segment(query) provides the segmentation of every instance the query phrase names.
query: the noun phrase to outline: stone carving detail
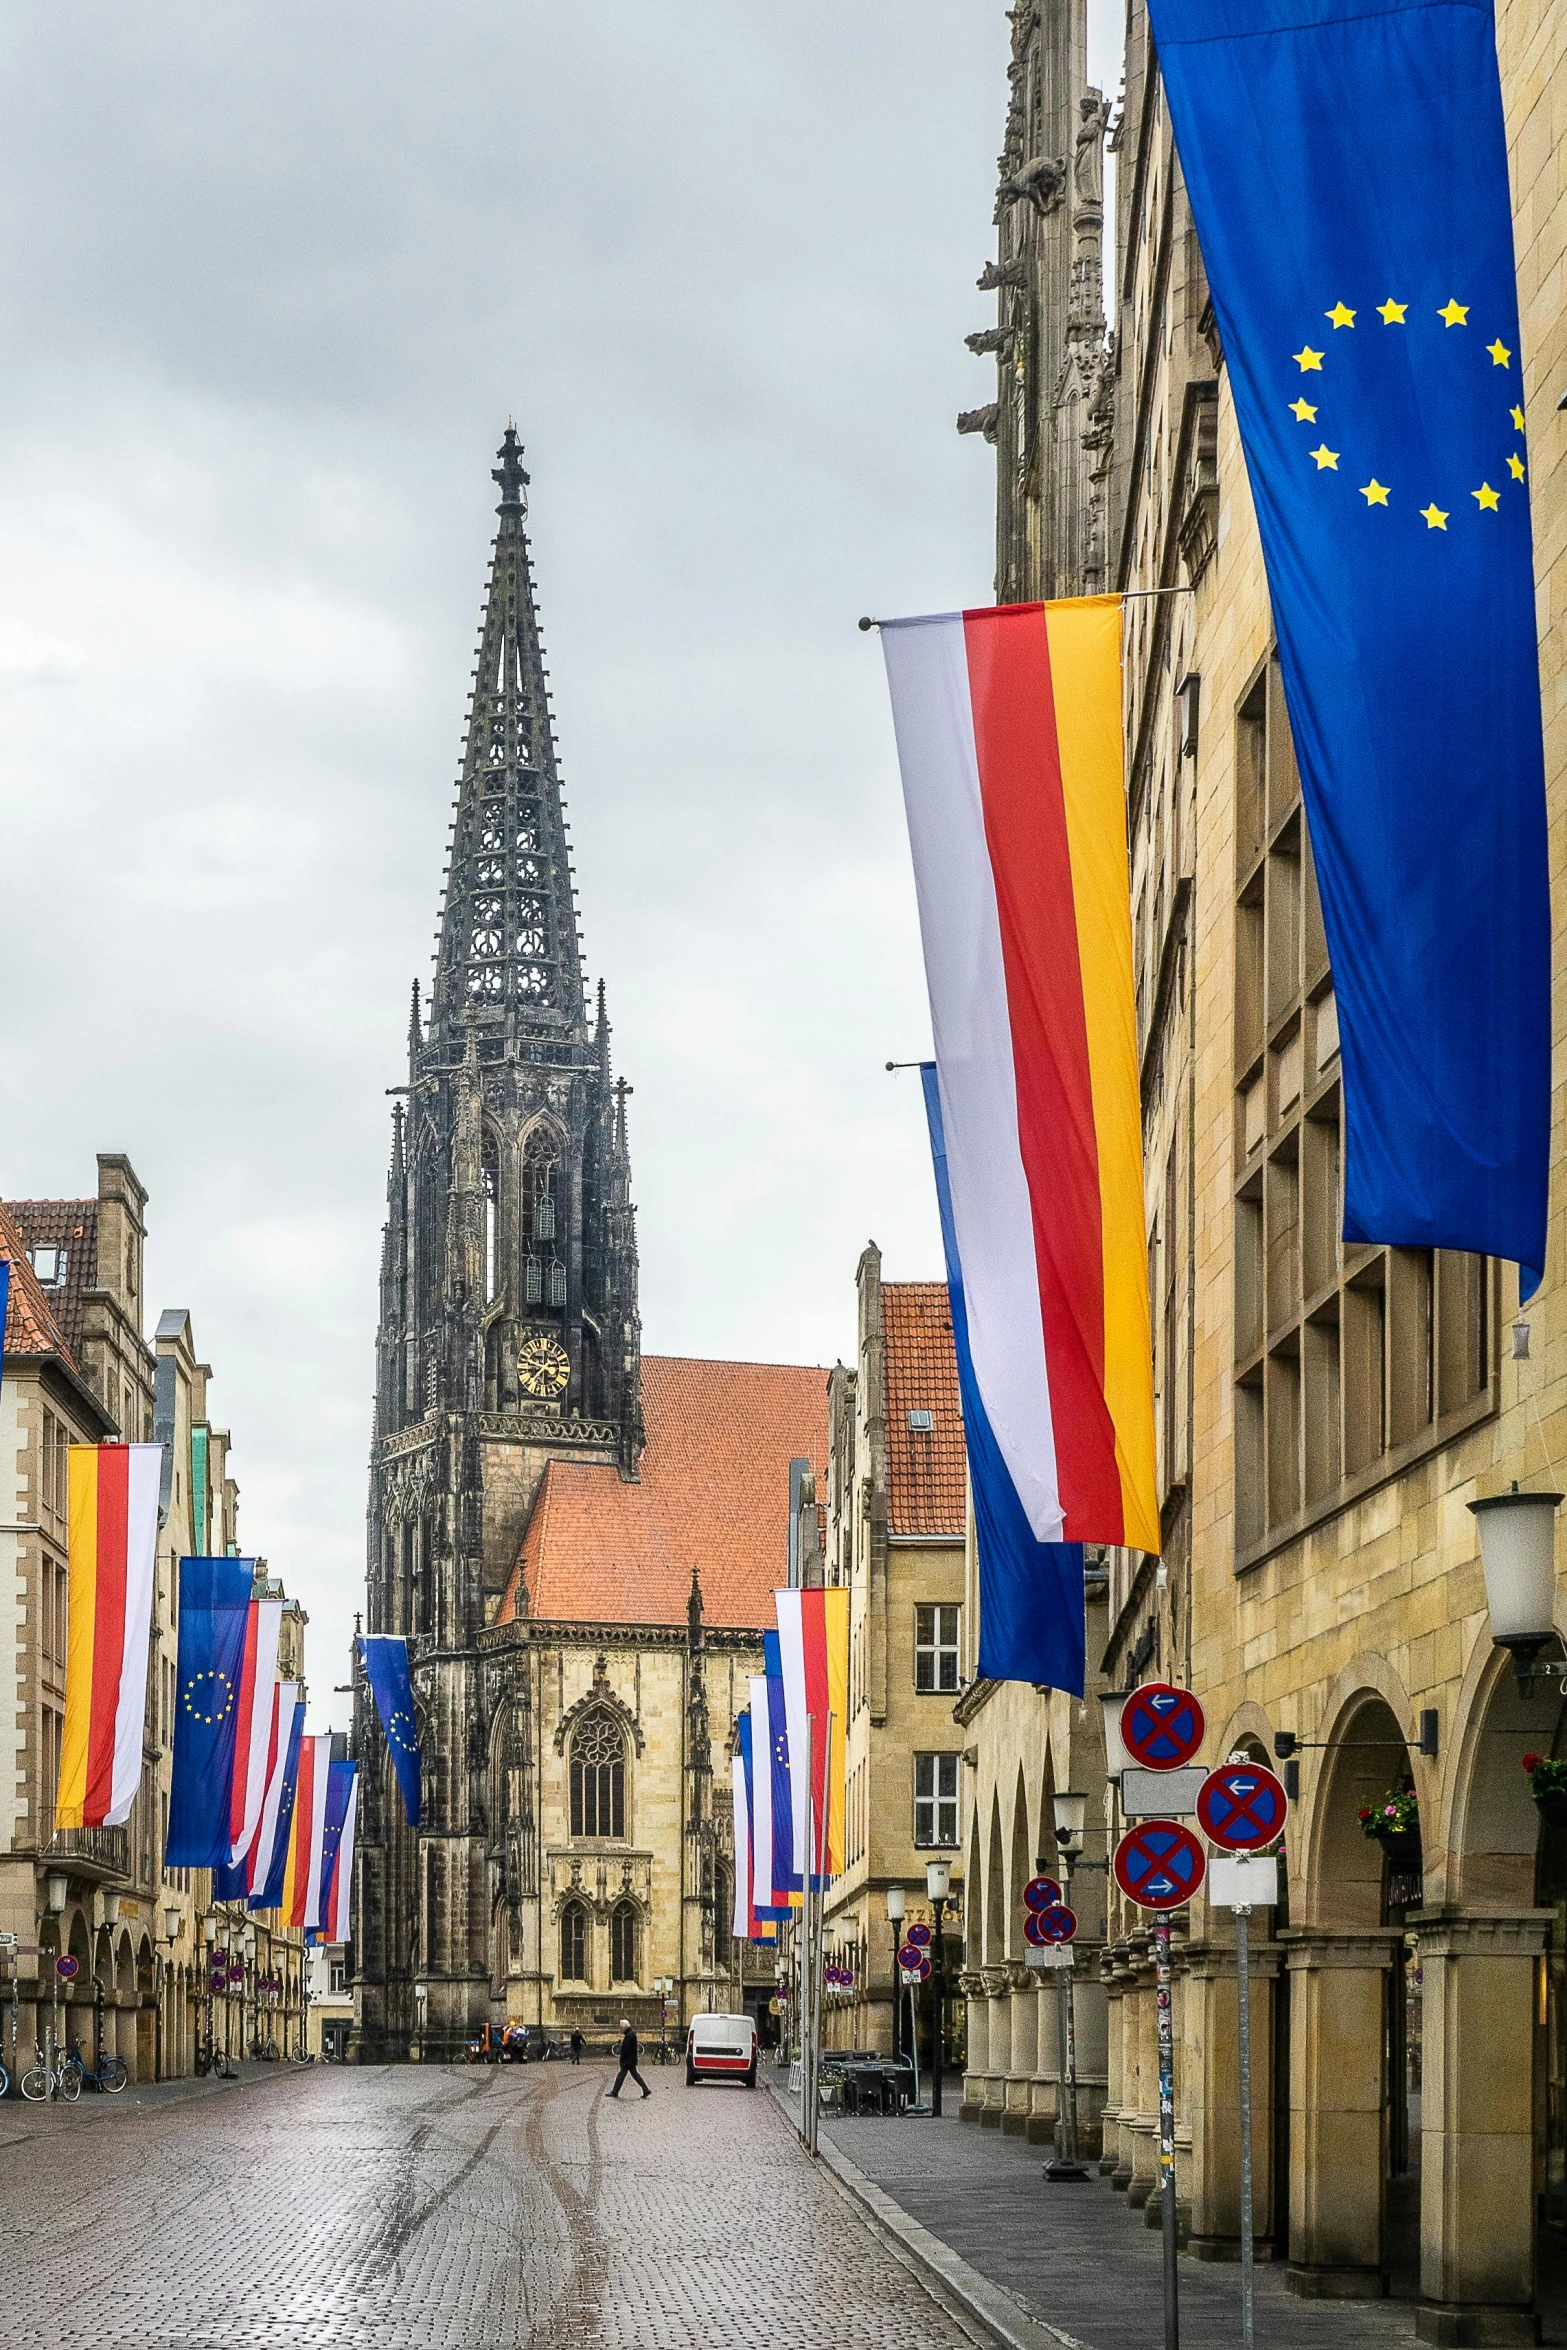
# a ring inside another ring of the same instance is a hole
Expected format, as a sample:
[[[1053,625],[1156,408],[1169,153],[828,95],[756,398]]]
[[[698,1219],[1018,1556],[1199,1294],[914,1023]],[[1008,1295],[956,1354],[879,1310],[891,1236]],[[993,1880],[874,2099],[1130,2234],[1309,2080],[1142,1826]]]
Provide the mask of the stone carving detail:
[[[1011,356],[1015,341],[1014,329],[1009,326],[999,326],[972,333],[965,337],[966,348],[976,356],[994,355],[1003,360]]]
[[[998,188],[996,217],[1007,204],[1026,203],[1040,218],[1047,218],[1061,205],[1066,179],[1066,159],[1036,155],[1003,175]]]
[[[958,413],[957,429],[960,434],[978,434],[983,436],[987,442],[995,444],[999,412],[998,404],[993,402],[981,408]]]

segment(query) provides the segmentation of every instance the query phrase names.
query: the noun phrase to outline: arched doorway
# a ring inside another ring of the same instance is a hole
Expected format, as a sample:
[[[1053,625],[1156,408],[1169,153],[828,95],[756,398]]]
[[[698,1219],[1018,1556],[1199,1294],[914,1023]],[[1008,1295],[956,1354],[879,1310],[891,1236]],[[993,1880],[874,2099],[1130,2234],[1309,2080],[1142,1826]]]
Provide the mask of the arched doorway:
[[[1284,2034],[1289,2048],[1289,2150],[1285,2157],[1291,2285],[1307,2298],[1413,2298],[1419,2290],[1422,2051],[1422,1982],[1418,1943],[1411,1922],[1423,1899],[1423,1821],[1409,1747],[1395,1707],[1381,1690],[1363,1685],[1346,1695],[1331,1720],[1317,1801],[1312,1805],[1301,1924],[1290,1929]]]

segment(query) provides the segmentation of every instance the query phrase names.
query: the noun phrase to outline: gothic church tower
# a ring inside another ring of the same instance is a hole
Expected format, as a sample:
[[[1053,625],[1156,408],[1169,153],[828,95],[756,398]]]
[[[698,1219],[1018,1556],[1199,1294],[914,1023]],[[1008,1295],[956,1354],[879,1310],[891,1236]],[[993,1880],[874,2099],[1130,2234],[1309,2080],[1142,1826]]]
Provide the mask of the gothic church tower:
[[[528,473],[510,425],[493,476],[501,492],[427,1018],[415,986],[407,1079],[396,1107],[381,1274],[375,1426],[369,1492],[368,1629],[411,1636],[423,1760],[423,1822],[409,1833],[366,1691],[356,1698],[356,1747],[363,1760],[357,1967],[364,2000],[359,2052],[368,2060],[407,2053],[421,2026],[426,2054],[455,2054],[487,2007],[497,1917],[534,1892],[525,1682],[480,1644],[497,1611],[544,1470],[551,1459],[601,1463],[634,1480],[642,1447],[635,1226],[630,1200],[624,1086],[613,1083],[603,985],[591,1015],[585,996],[568,842],[526,531]],[[504,1822],[490,1817],[498,1767],[510,1792]]]

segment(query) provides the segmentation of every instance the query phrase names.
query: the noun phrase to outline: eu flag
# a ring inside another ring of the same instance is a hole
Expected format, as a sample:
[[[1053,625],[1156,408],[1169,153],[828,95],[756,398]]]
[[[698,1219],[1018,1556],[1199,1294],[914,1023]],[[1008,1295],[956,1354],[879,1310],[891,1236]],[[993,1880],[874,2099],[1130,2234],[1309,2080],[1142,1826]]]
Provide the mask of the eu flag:
[[[982,1678],[1023,1681],[1083,1696],[1085,1686],[1086,1636],[1083,1544],[1042,1542],[1036,1537],[992,1429],[974,1371],[953,1210],[936,1064],[921,1064],[941,1226],[975,1524],[980,1592],[978,1671]]]
[[[410,1826],[417,1829],[421,1816],[420,1752],[407,1640],[399,1635],[360,1635],[359,1646],[378,1715],[397,1776]]]
[[[183,1558],[180,1563],[175,1722],[166,1861],[168,1866],[225,1868],[230,1854],[232,1788],[237,1738],[239,1697],[255,1561],[229,1558]]]
[[[335,1878],[348,1810],[349,1799],[358,1765],[349,1759],[330,1761],[323,1827],[319,1909],[315,1919],[308,1921],[307,1941],[318,1942],[326,1935],[333,1908]]]
[[[767,1682],[770,1744],[766,1773],[772,1808],[773,1885],[767,1907],[787,1907],[787,1896],[802,1889],[801,1875],[792,1869],[793,1833],[792,1788],[780,1640],[777,1631],[764,1631],[764,1669]]]
[[[1518,1260],[1525,1295],[1544,1269],[1550,1105],[1550,951],[1546,821],[1526,431],[1507,161],[1492,8],[1453,0],[1149,0],[1159,60],[1224,350],[1258,518],[1338,1000],[1346,1116],[1345,1239],[1480,1251]]]

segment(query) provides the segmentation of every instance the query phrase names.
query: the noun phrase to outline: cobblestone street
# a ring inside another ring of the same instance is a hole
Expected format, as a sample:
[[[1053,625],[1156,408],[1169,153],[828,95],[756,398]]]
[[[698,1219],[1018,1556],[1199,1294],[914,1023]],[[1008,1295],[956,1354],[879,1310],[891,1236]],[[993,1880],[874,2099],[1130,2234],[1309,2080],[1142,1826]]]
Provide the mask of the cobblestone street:
[[[605,2068],[550,2066],[523,2070],[289,2069],[194,2097],[93,2100],[69,2111],[0,2107],[2,2338],[44,2350],[304,2350],[680,2350],[754,2344],[761,2332],[792,2350],[951,2350],[971,2338],[864,2225],[838,2187],[812,2168],[771,2096],[686,2090],[679,2075],[653,2074],[654,2097],[608,2104]]]

